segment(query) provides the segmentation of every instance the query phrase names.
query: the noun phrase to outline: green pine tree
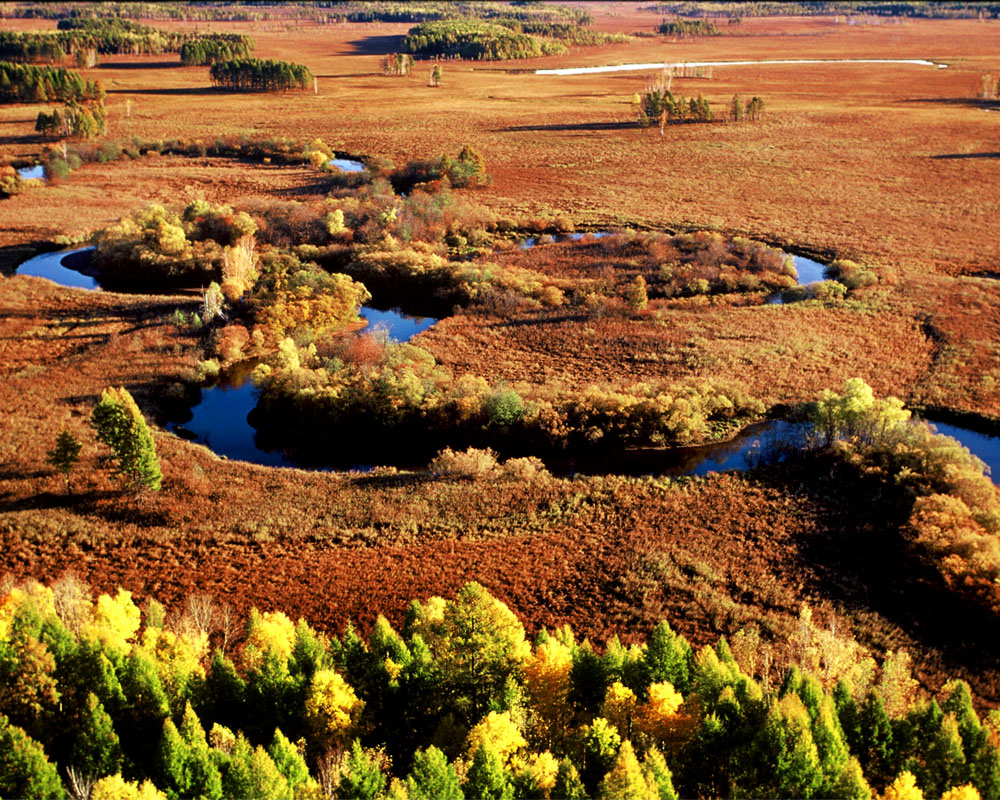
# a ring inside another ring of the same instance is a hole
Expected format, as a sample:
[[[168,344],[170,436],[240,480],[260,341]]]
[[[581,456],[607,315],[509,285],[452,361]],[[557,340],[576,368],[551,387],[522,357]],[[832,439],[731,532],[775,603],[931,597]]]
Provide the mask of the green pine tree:
[[[464,800],[457,774],[442,751],[432,746],[424,750],[417,751],[414,756],[412,769],[406,781],[406,785],[410,800]]]
[[[78,461],[82,446],[81,442],[64,427],[57,437],[55,447],[47,453],[47,462],[61,472],[65,476],[67,494],[72,494],[70,478],[70,471]]]
[[[510,776],[504,768],[499,755],[491,748],[481,745],[475,751],[472,763],[469,768],[464,790],[467,797],[485,800],[513,800],[514,794],[514,786]]]
[[[98,778],[119,772],[122,764],[122,753],[119,738],[114,729],[112,721],[97,696],[91,692],[84,703],[80,717],[80,729],[77,735],[70,760],[75,769],[85,775]]]
[[[0,714],[0,796],[11,798],[36,798],[43,800],[64,798],[65,794],[56,767],[48,759],[41,745],[30,738],[21,728],[11,725],[6,715]]]
[[[346,758],[346,772],[342,775],[336,795],[343,800],[374,800],[382,795],[386,782],[385,776],[379,766],[371,756],[362,749],[359,740],[355,739]]]
[[[145,489],[156,491],[160,489],[162,477],[152,435],[136,403],[128,391],[123,388],[108,388],[103,392],[100,400],[93,410],[91,420],[97,434],[97,438],[110,448],[117,462],[116,474],[120,475],[125,483],[138,494]]]

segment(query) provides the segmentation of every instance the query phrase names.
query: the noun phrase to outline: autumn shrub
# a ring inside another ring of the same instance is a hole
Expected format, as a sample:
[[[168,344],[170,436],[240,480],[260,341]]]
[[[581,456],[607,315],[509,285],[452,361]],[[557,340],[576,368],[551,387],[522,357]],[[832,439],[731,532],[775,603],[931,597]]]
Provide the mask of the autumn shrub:
[[[874,270],[846,259],[840,259],[831,263],[830,268],[842,284],[851,290],[870,286],[878,283],[878,278]]]
[[[464,451],[457,452],[449,448],[445,448],[427,465],[432,474],[443,477],[479,479],[496,476],[500,471],[495,452],[488,448],[484,450],[469,447]]]
[[[226,248],[255,233],[258,227],[245,212],[235,213],[229,206],[215,206],[197,199],[179,213],[155,204],[125,217],[117,224],[98,232],[94,240],[96,245],[95,264],[104,273],[122,279],[141,282],[180,281],[196,284],[221,279]]]

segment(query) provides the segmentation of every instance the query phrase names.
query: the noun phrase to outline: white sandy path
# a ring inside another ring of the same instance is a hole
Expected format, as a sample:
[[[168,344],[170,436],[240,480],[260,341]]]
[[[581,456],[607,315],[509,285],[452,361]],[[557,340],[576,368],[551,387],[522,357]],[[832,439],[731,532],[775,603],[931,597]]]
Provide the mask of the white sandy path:
[[[671,68],[714,67],[783,64],[836,64],[840,63],[857,64],[904,64],[940,68],[947,68],[947,65],[919,59],[804,59],[800,60],[764,60],[730,61],[680,62],[666,62],[639,64],[629,64],[610,66],[551,69],[539,69],[534,72],[539,75],[572,75],[630,71],[655,70]]]

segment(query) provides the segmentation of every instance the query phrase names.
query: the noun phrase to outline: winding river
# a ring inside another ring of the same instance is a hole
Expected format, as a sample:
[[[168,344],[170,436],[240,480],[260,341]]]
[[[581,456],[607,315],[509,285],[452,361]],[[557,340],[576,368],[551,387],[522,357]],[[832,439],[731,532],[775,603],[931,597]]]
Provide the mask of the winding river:
[[[629,449],[592,457],[581,456],[553,461],[548,467],[559,474],[702,475],[717,471],[745,471],[767,459],[781,458],[783,454],[804,444],[809,433],[809,424],[772,419],[749,426],[731,440],[693,447]],[[257,446],[256,432],[246,418],[257,404],[257,392],[250,378],[255,362],[243,362],[224,372],[214,384],[202,387],[200,401],[191,408],[189,419],[168,423],[168,430],[203,444],[220,456],[268,466],[296,466],[286,454]],[[23,263],[16,272],[47,279],[67,287],[100,291],[100,279],[79,272],[88,266],[93,246],[39,255]],[[359,312],[368,322],[367,329],[378,328],[397,341],[407,341],[437,322],[435,318],[410,316],[397,309],[380,310],[365,306]],[[953,437],[986,463],[996,484],[1000,478],[1000,438],[959,425],[931,420],[940,433]],[[800,284],[823,279],[824,265],[795,255]],[[360,455],[354,469],[371,469]],[[565,238],[580,238],[585,234],[570,234]]]

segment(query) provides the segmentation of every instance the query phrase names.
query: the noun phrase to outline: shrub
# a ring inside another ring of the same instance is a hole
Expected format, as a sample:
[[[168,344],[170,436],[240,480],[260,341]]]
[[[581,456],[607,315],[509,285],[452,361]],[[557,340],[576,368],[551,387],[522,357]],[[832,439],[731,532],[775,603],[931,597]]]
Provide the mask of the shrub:
[[[427,465],[432,474],[442,477],[478,479],[497,476],[499,468],[495,452],[488,448],[484,450],[469,447],[465,452],[457,452],[449,448],[445,448]]]

